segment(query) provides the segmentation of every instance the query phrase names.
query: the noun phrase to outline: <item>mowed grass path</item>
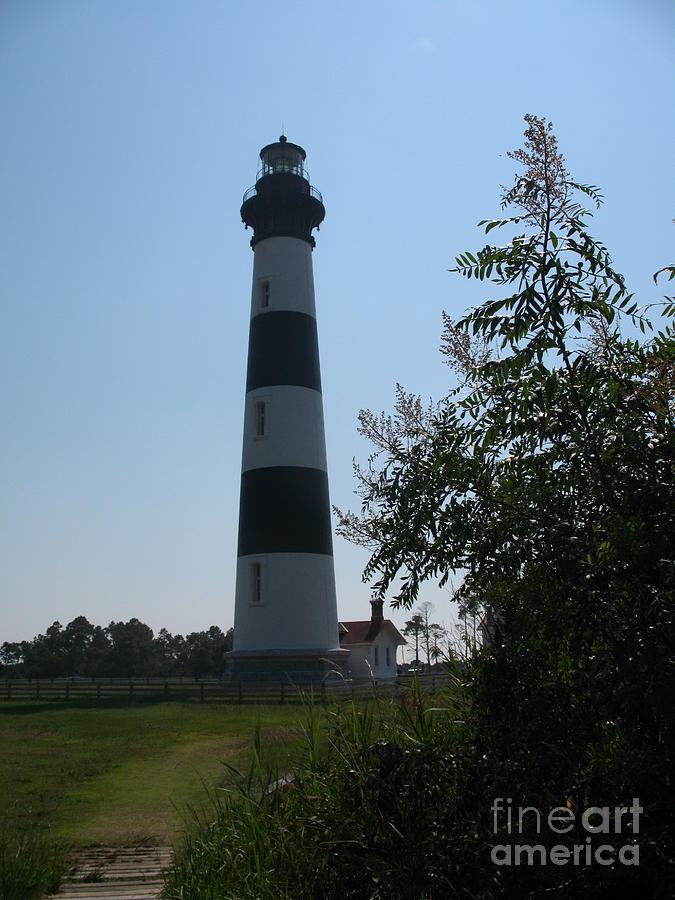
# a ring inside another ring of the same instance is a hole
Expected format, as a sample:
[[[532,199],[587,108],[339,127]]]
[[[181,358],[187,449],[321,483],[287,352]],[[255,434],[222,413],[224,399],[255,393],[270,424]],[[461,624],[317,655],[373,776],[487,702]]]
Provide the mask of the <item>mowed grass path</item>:
[[[302,740],[300,728],[304,715],[301,705],[232,705],[215,702],[139,702],[61,703],[52,701],[0,702],[0,822],[10,830],[20,826],[48,828],[54,838],[79,846],[94,844],[174,843],[180,838],[186,804],[199,807],[205,799],[205,786],[221,786],[228,776],[224,763],[248,770],[256,723],[260,721],[266,760],[282,772]]]

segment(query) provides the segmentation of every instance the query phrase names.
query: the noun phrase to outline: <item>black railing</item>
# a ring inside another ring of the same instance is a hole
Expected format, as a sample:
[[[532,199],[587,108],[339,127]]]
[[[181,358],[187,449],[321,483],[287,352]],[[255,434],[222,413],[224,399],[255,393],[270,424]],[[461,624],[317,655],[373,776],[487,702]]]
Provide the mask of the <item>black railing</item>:
[[[308,182],[307,189],[303,192],[323,203],[322,194]],[[257,194],[256,185],[254,185],[247,190],[244,194],[242,204]]]

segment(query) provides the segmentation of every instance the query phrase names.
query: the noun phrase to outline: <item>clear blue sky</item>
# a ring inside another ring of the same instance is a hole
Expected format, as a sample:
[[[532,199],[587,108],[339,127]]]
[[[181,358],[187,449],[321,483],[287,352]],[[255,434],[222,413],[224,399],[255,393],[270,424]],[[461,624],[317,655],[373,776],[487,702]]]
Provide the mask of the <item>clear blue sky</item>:
[[[136,615],[153,627],[183,633],[233,621],[234,573],[252,255],[239,214],[241,195],[255,180],[258,150],[282,131],[306,148],[312,181],[323,193],[327,212],[314,256],[331,496],[340,507],[354,506],[351,460],[369,452],[355,431],[359,408],[390,409],[397,380],[411,391],[441,397],[451,382],[438,350],[442,308],[457,315],[481,295],[447,272],[456,253],[481,245],[477,221],[498,213],[499,184],[510,182],[515,170],[505,151],[520,146],[525,112],[550,117],[569,167],[577,179],[601,185],[607,200],[594,226],[643,303],[659,298],[650,273],[674,259],[675,6],[667,0],[572,2],[265,2],[150,0],[1,0],[0,20],[0,641],[30,638],[57,619],[64,624],[80,613],[99,625]],[[367,555],[336,538],[335,555],[340,618],[367,618],[369,593],[359,577]],[[435,619],[451,622],[448,594],[430,585],[423,596],[435,603]]]

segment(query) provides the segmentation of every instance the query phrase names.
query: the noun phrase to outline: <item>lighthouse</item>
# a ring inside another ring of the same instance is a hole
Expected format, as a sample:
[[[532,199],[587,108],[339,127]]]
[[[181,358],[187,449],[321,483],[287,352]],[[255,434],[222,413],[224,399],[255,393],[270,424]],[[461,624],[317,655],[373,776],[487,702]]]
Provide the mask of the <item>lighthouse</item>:
[[[349,651],[340,650],[338,624],[312,258],[315,241],[313,234],[325,217],[322,195],[310,184],[303,148],[282,137],[262,149],[256,184],[244,194],[240,217],[254,232],[250,242],[254,254],[244,421],[235,603],[234,644],[229,660],[231,675],[244,680],[314,680],[343,665]]]

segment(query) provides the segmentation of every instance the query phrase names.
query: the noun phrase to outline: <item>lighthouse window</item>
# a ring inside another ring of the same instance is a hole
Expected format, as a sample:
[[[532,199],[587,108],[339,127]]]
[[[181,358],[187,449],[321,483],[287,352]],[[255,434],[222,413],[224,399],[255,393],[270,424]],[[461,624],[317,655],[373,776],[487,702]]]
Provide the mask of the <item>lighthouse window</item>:
[[[268,308],[270,304],[270,281],[262,281],[260,288],[260,300],[262,308]]]
[[[251,563],[252,587],[252,603],[260,603],[262,600],[262,565],[258,562]]]
[[[255,433],[257,437],[262,437],[266,435],[267,422],[266,421],[266,401],[257,401],[255,407]]]
[[[379,655],[378,648],[379,647],[375,646],[374,651],[374,663],[375,667],[379,667]]]

